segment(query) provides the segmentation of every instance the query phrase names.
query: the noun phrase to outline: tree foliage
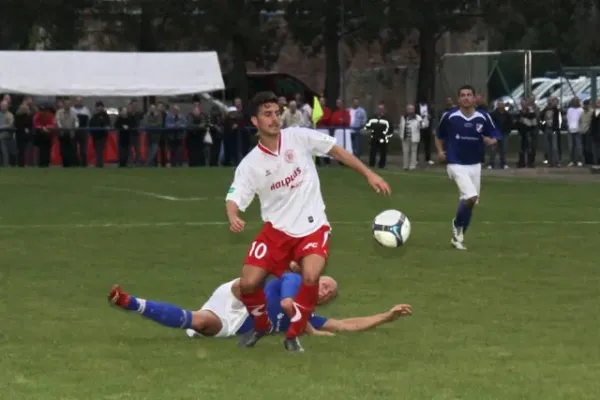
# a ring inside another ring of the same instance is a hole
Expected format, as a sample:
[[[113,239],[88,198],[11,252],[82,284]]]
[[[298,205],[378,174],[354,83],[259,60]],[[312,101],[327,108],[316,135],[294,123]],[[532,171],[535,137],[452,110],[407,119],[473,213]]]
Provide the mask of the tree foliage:
[[[285,11],[287,27],[293,38],[307,56],[314,56],[324,52],[326,74],[324,94],[329,106],[333,106],[336,100],[340,96],[341,64],[340,53],[346,49],[353,55],[358,43],[368,43],[377,40],[379,36],[378,18],[376,12],[379,0],[297,0],[288,2]],[[339,48],[343,40],[344,49]]]
[[[39,48],[54,50],[62,50],[71,49],[78,44],[85,31],[85,23],[84,14],[88,8],[94,4],[94,0],[80,0],[76,1],[60,0],[43,0],[36,2],[34,10],[25,6],[23,2],[18,0],[3,0],[0,16],[0,48],[10,50],[23,50]]]
[[[600,33],[598,26],[600,0],[533,0],[526,2],[513,2],[507,3],[502,7],[498,7],[490,0],[486,4],[485,14],[487,23],[493,32],[491,43],[494,49],[516,48],[539,49],[554,49],[564,65],[593,65],[600,63],[600,44],[597,38]]]
[[[231,82],[243,100],[247,101],[248,93],[246,76],[247,70],[247,62],[251,62],[261,68],[270,68],[277,59],[284,39],[280,26],[263,18],[263,12],[268,11],[274,7],[274,3],[266,0],[171,0],[167,2],[159,0],[122,0],[103,2],[94,9],[94,16],[99,23],[98,36],[102,38],[110,37],[109,46],[122,50],[153,51],[181,51],[214,50],[219,53],[223,70],[232,74]]]

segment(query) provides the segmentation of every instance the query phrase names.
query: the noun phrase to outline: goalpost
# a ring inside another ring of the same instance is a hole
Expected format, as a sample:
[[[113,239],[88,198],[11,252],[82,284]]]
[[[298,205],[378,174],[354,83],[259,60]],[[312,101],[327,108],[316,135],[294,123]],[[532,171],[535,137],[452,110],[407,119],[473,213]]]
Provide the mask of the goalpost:
[[[536,78],[544,77],[551,78],[564,76],[563,69],[559,58],[553,50],[524,50],[517,50],[449,53],[443,55],[438,67],[438,81],[436,87],[436,103],[444,104],[446,97],[456,97],[456,91],[461,85],[469,84],[482,94],[488,103],[503,96],[515,97],[530,97],[538,83]],[[519,98],[513,98],[517,102]]]

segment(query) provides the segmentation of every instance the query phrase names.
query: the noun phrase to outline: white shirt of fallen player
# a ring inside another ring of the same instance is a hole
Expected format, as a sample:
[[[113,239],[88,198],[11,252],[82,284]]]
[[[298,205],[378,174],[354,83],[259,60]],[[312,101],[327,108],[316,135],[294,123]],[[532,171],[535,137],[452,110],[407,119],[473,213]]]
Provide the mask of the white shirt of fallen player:
[[[292,127],[281,130],[278,153],[271,151],[259,143],[241,162],[236,170],[233,182],[226,197],[226,201],[233,201],[241,211],[245,211],[256,195],[259,197],[263,222],[270,222],[274,228],[292,237],[303,237],[311,234],[324,225],[329,225],[325,212],[325,206],[322,196],[318,174],[312,155],[328,153],[336,143],[333,137],[308,128]]]

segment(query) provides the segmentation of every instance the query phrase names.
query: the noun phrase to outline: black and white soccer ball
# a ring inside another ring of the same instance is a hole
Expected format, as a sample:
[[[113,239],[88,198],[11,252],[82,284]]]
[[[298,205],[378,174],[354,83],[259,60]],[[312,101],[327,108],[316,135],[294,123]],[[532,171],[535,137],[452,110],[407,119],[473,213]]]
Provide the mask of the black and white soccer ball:
[[[401,246],[407,241],[410,236],[411,230],[411,224],[407,217],[401,212],[397,210],[386,210],[377,215],[373,221],[372,230],[373,236],[378,243],[385,247],[392,248]]]

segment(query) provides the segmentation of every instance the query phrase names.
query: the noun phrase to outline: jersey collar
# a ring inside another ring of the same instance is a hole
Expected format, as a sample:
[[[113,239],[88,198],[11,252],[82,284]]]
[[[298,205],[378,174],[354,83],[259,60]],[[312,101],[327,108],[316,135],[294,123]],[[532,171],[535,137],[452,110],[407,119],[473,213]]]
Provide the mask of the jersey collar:
[[[257,147],[264,153],[271,156],[275,156],[275,157],[279,156],[281,147],[281,132],[279,135],[278,144],[278,148],[277,153],[274,152],[269,149],[261,144],[259,140]]]

